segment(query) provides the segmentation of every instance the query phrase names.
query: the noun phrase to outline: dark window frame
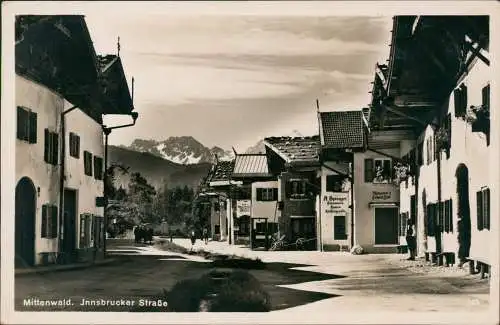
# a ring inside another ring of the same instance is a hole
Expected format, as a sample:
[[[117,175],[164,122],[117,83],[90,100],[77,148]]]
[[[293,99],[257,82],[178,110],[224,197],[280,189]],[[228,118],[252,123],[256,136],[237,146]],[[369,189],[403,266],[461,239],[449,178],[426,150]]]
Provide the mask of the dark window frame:
[[[334,240],[345,240],[348,238],[347,229],[347,216],[343,215],[335,215],[334,218]],[[339,219],[343,220],[342,221],[341,223]]]
[[[292,200],[295,199],[306,199],[307,197],[307,180],[303,179],[289,179],[286,184],[287,188],[286,194],[287,198]]]
[[[80,136],[73,132],[70,132],[69,135],[69,152],[70,156],[75,158],[78,159],[80,158]]]
[[[277,201],[278,197],[278,188],[272,187],[265,187],[261,188],[256,188],[256,200],[262,202]]]
[[[48,204],[43,204],[42,207],[42,211],[41,234],[41,238],[53,239],[58,237],[58,208],[56,205]]]
[[[59,161],[59,133],[51,131],[47,128],[45,128],[44,133],[44,161],[49,164],[54,165],[58,165]]]
[[[490,189],[486,187],[476,192],[477,220],[477,229],[480,231],[485,230],[490,230],[491,214],[491,204]]]
[[[104,173],[103,170],[103,158],[95,155],[93,157],[93,168],[94,178],[97,180],[103,180]]]
[[[329,192],[343,192],[343,184],[345,177],[345,176],[334,174],[336,175],[327,175],[326,178],[326,191]]]
[[[28,108],[21,106],[17,106],[17,118],[16,125],[17,129],[16,134],[17,139],[26,142],[30,144],[37,144],[37,134],[38,130],[37,125],[37,113]]]
[[[88,176],[93,176],[93,156],[91,152],[85,150],[83,153],[84,153],[84,174]]]

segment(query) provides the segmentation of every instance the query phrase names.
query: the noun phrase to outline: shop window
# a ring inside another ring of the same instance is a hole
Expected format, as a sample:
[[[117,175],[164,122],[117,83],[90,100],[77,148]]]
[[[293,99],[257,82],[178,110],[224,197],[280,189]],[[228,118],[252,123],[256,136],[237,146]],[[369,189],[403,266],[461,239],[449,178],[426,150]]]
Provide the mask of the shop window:
[[[400,224],[399,232],[399,236],[405,236],[406,234],[406,230],[408,223],[408,213],[406,212],[404,213],[400,213],[400,221],[399,226]]]
[[[80,243],[79,247],[82,248],[87,248],[91,246],[92,238],[92,222],[93,216],[90,214],[81,214],[80,217]]]
[[[17,139],[25,141],[32,144],[37,142],[37,113],[33,112],[26,108],[18,106],[17,109]]]
[[[94,216],[93,218],[94,240],[94,246],[98,248],[99,248],[103,247],[104,239],[104,226],[103,217],[101,216]]]

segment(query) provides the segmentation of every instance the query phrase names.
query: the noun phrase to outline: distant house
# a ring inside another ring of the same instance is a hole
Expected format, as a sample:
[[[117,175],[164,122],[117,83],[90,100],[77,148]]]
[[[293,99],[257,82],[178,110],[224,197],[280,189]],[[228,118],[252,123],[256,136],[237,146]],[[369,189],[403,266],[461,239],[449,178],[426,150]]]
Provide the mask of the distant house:
[[[304,248],[315,250],[317,246],[317,227],[316,208],[317,196],[320,192],[320,184],[317,173],[320,169],[320,160],[319,156],[320,146],[319,136],[310,137],[273,137],[265,138],[266,153],[268,157],[270,172],[278,178],[278,210],[282,211],[277,225],[277,229],[267,228],[267,236],[276,230],[280,235],[284,235],[287,242],[293,246],[300,238],[304,243]],[[258,228],[257,224],[253,228]]]
[[[101,62],[96,54],[83,16],[16,16],[16,42],[15,49],[17,130],[16,137],[15,245],[16,263],[18,267],[52,263],[59,263],[103,257],[104,235],[103,204],[99,204],[104,188],[104,147],[102,129],[102,114],[129,114],[133,108],[122,68],[103,82]],[[121,89],[118,93],[113,91],[113,87]]]
[[[399,190],[401,201],[400,227],[412,222],[417,230],[418,253],[442,264],[445,256],[447,264],[469,261],[473,272],[475,261],[483,272],[487,271],[492,259],[490,242],[492,225],[497,219],[491,220],[490,194],[496,191],[489,169],[488,163],[492,150],[490,144],[490,87],[491,75],[489,65],[489,22],[487,16],[436,17],[432,16],[398,16],[394,19],[391,52],[385,72],[376,74],[374,84],[371,113],[370,128],[386,132],[390,129],[408,130],[404,138],[391,137],[392,141],[400,140],[400,154],[402,164],[409,172],[401,176]],[[405,59],[410,57],[405,53],[411,53],[413,60]],[[432,49],[432,55],[425,49]]]
[[[234,235],[236,239],[231,241],[233,242],[249,244],[253,247],[268,245],[270,238],[266,234],[277,231],[277,221],[279,217],[279,212],[277,208],[278,186],[276,178],[270,173],[266,154],[236,154],[235,165],[232,175],[232,179],[236,181],[240,181],[241,185],[235,188],[232,192],[231,197],[233,200],[234,213],[233,214]]]
[[[232,161],[218,161],[211,169],[204,183],[204,187],[200,192],[199,196],[203,199],[201,203],[207,205],[210,211],[210,219],[206,221],[207,227],[209,224],[210,230],[210,234],[213,240],[228,240],[229,228],[229,224],[228,220],[232,217],[232,211],[230,208],[231,201],[229,197],[229,193],[232,187],[238,183],[232,180],[231,177],[234,167],[234,160]]]
[[[363,154],[366,146],[366,127],[367,123],[361,110],[357,111],[344,111],[322,112],[318,114],[320,127],[321,157],[322,165],[320,173],[321,181],[321,195],[318,204],[318,214],[320,235],[319,249],[327,251],[353,247],[355,242],[354,237],[354,227],[371,227],[359,214],[354,220],[352,211],[354,207],[351,199],[356,195],[352,191],[352,167],[355,161],[354,156]],[[363,205],[365,200],[361,197],[356,197],[355,201]]]

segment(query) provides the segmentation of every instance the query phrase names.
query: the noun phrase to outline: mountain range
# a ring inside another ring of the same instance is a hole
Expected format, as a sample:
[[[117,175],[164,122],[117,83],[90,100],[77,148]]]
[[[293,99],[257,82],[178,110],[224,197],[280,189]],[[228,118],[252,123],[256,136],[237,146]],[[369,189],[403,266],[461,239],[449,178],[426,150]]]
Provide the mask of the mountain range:
[[[116,175],[115,186],[127,188],[131,172],[138,172],[147,179],[149,183],[158,189],[166,185],[170,187],[185,186],[196,188],[204,177],[206,177],[213,164],[218,160],[229,160],[234,159],[234,152],[215,146],[210,149],[189,135],[179,137],[170,137],[164,141],[153,140],[135,139],[130,146],[116,146],[110,145],[108,149],[108,165],[119,164],[129,168],[129,172]],[[264,139],[245,151],[245,153],[265,153]],[[298,131],[294,130],[288,136],[302,136]]]
[[[233,152],[216,146],[209,148],[205,146],[191,136],[182,136],[180,137],[170,137],[164,141],[136,139],[128,147],[124,146],[121,147],[129,149],[139,152],[149,153],[178,164],[186,165],[204,163],[215,163],[217,159],[222,160],[231,160],[234,156]]]

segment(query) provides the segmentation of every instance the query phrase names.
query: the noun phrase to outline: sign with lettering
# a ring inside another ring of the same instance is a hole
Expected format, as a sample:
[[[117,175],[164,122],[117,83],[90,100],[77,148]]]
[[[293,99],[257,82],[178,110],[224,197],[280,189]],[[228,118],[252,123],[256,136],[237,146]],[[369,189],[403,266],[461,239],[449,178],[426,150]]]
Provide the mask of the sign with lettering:
[[[372,201],[383,201],[390,200],[392,196],[392,193],[389,191],[373,191],[372,194]]]
[[[238,218],[244,215],[246,215],[250,216],[251,210],[251,200],[237,200],[236,209],[236,217]]]
[[[323,194],[322,199],[321,205],[323,214],[340,215],[345,215],[349,207],[348,200],[349,202],[349,194],[345,192],[335,192]]]

